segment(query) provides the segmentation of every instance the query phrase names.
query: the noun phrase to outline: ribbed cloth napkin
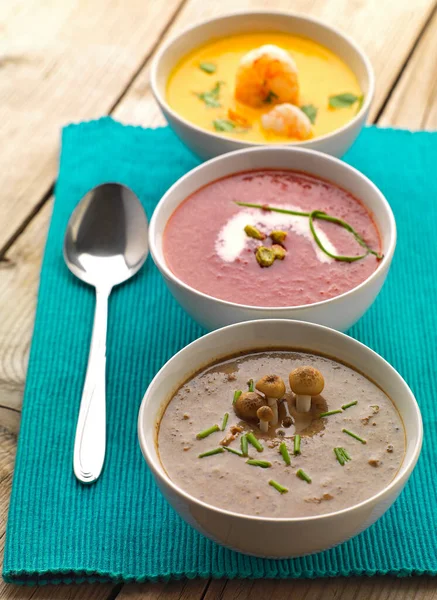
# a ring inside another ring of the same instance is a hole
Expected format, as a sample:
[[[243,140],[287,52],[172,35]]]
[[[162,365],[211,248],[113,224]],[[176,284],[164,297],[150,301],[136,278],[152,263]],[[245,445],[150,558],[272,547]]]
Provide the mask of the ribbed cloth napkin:
[[[395,505],[373,527],[346,543],[326,552],[293,560],[262,560],[232,552],[206,539],[183,522],[160,495],[141,455],[135,429],[140,401],[153,375],[174,353],[204,332],[174,302],[150,258],[137,277],[114,290],[110,300],[107,373],[107,456],[103,474],[96,484],[85,487],[76,482],[72,470],[73,441],[90,341],[94,304],[93,289],[79,282],[68,271],[62,259],[63,237],[69,216],[80,198],[92,187],[106,181],[119,181],[131,187],[141,198],[149,218],[160,197],[174,181],[198,163],[167,128],[151,130],[123,126],[108,118],[68,127],[63,131],[61,162],[54,209],[42,269],[37,312],[26,386],[23,414],[8,523],[4,569],[5,580],[18,583],[109,580],[139,581],[184,577],[213,577],[283,578],[385,573],[401,575],[437,572],[437,438],[435,377],[437,316],[436,224],[437,220],[437,134],[367,128],[345,158],[377,183],[392,205],[398,224],[399,243],[388,280],[375,304],[350,333],[383,355],[400,371],[417,396],[424,417],[425,437],[422,455],[415,472]]]

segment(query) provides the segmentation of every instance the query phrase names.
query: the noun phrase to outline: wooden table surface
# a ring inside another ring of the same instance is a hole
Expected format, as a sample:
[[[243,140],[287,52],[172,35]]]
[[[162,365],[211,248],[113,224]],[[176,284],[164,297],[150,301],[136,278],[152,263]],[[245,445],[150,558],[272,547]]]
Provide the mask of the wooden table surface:
[[[67,123],[110,114],[122,122],[152,126],[162,125],[164,121],[152,97],[149,85],[150,60],[164,39],[199,20],[239,9],[266,8],[292,10],[320,18],[352,36],[368,53],[376,72],[377,90],[369,120],[377,125],[413,129],[437,129],[437,0],[189,0],[3,0],[0,4],[0,137],[1,159],[0,220],[0,555],[3,551],[6,519],[20,419],[20,412],[33,324],[41,258],[53,203],[53,187],[57,172],[60,128]],[[437,586],[431,578],[419,577],[404,579],[375,577],[307,581],[253,581],[197,580],[165,584],[17,587],[0,583],[0,598],[20,600],[66,599],[77,600],[174,600],[178,599],[217,600],[280,598],[298,600],[340,599],[345,600],[437,600]]]

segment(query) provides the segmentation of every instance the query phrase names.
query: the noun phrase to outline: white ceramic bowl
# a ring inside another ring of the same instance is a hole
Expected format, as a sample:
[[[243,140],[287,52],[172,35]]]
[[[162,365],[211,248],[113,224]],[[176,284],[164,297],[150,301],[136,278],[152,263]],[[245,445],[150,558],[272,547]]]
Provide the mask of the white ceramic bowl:
[[[420,453],[423,433],[420,411],[412,392],[399,374],[381,357],[363,344],[339,332],[317,325],[295,321],[279,320],[267,320],[242,323],[224,328],[204,336],[184,348],[165,364],[152,381],[143,399],[138,419],[138,435],[143,454],[162,493],[183,519],[209,538],[234,550],[263,557],[293,557],[320,551],[338,544],[359,533],[377,520],[392,504],[402,490],[413,470]],[[171,481],[160,463],[156,445],[156,425],[165,406],[180,385],[198,370],[216,360],[243,351],[273,347],[296,348],[319,352],[344,362],[364,373],[394,399],[404,423],[406,432],[406,453],[401,468],[392,482],[376,495],[350,508],[329,514],[302,518],[269,518],[248,516],[216,508],[195,498]]]
[[[171,127],[184,143],[196,154],[205,159],[246,147],[264,145],[253,142],[231,139],[225,135],[206,131],[183,118],[169,106],[166,100],[166,85],[172,70],[184,55],[212,39],[245,32],[268,31],[284,32],[310,38],[328,48],[342,59],[355,74],[365,97],[363,105],[356,116],[347,124],[331,133],[317,138],[292,144],[301,147],[314,149],[340,158],[352,144],[365,123],[374,94],[374,75],[370,61],[359,47],[349,38],[337,30],[317,20],[305,16],[281,12],[259,11],[236,13],[202,22],[188,29],[165,44],[154,59],[151,71],[151,86],[154,96]]]
[[[266,318],[288,318],[314,322],[344,331],[356,322],[372,304],[380,290],[387,275],[396,245],[396,225],[390,206],[382,194],[372,182],[358,171],[339,160],[322,153],[290,147],[260,147],[233,152],[213,159],[196,168],[177,181],[158,203],[150,223],[149,238],[151,254],[173,295],[179,303],[196,321],[209,330],[242,321]],[[289,307],[257,307],[233,303],[215,298],[194,289],[175,276],[167,265],[163,250],[163,234],[167,221],[178,206],[194,192],[212,181],[234,173],[263,168],[295,169],[329,180],[347,190],[364,203],[372,213],[381,235],[384,258],[371,276],[355,288],[334,298],[308,305]]]

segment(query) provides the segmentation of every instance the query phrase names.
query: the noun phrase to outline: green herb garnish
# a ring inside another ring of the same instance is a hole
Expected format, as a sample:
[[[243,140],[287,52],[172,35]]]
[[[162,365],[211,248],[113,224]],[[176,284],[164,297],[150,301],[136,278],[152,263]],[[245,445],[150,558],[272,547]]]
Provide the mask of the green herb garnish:
[[[203,439],[207,437],[211,434],[220,430],[219,426],[216,424],[207,429],[204,430],[198,433],[196,436],[197,439]]]
[[[356,434],[344,428],[343,427],[342,431],[355,439],[359,441],[363,444],[366,444],[367,442],[367,441]]]
[[[296,434],[294,438],[294,455],[302,454],[301,453],[301,436],[298,434]]]
[[[314,124],[316,119],[318,109],[314,106],[314,105],[310,104],[309,105],[305,105],[300,107],[300,110],[307,116],[311,123],[312,124]]]
[[[219,447],[212,450],[207,451],[198,455],[198,458],[202,458],[225,452],[223,447]]]
[[[248,444],[247,435],[245,434],[241,436],[240,445],[241,443],[241,449],[243,456],[248,456]]]
[[[370,405],[370,409],[371,407],[374,413],[378,413],[380,409],[379,405]]]
[[[254,392],[254,381],[255,380],[251,379],[247,382],[248,386],[249,392]]]
[[[267,96],[264,101],[264,102],[268,104],[272,103],[273,100],[278,98],[278,95],[273,92],[274,91],[270,90]]]
[[[221,431],[224,431],[228,422],[229,417],[229,413],[225,413],[225,415],[224,415],[221,427]]]
[[[329,411],[320,413],[319,416],[319,418],[321,418],[336,414],[338,414],[344,412],[340,409],[336,409],[336,410]]]
[[[246,433],[247,440],[258,452],[262,452],[263,451],[263,447],[261,444],[252,432],[251,432],[247,434]]]
[[[233,400],[233,404],[235,404],[239,398],[241,396],[242,392],[241,390],[236,390],[234,393]]]
[[[362,104],[363,100],[363,96],[358,96],[352,93],[343,93],[337,95],[329,96],[329,106],[334,109],[350,107],[358,101]]]
[[[224,449],[229,452],[241,457],[245,456],[242,452],[236,449],[230,447],[224,446]]]
[[[234,130],[236,126],[233,122],[227,119],[217,119],[213,121],[213,125],[216,131],[223,132],[229,132]]]
[[[267,461],[258,460],[252,459],[248,459],[246,462],[246,464],[263,468],[269,468],[271,467],[271,463]]]
[[[333,449],[338,462],[339,462],[342,467],[346,462],[351,460],[351,458],[347,451],[343,448],[342,447],[338,447]]]
[[[355,229],[345,221],[321,211],[316,210],[311,212],[307,212],[295,211],[266,205],[240,202],[236,202],[237,205],[252,208],[257,208],[262,210],[310,218],[309,219],[310,229],[315,240],[320,249],[326,254],[332,258],[339,261],[352,262],[365,258],[368,254],[372,254],[379,260],[383,258],[383,255],[371,249],[365,241]],[[334,255],[325,248],[321,242],[314,228],[314,219],[319,219],[334,223],[342,227],[351,233],[357,242],[366,250],[365,254],[353,257],[340,255]]]
[[[355,405],[359,402],[358,401],[355,401],[351,402],[347,404],[342,405],[341,409],[342,408],[343,410],[347,410],[346,409]]]
[[[364,94],[363,94],[359,97],[356,113],[357,115],[360,111],[363,105],[364,101]]]
[[[195,93],[196,96],[205,103],[207,107],[213,108],[217,108],[221,106],[219,100],[219,96],[221,85],[223,85],[223,82],[217,81],[213,89],[209,91],[201,93]]]
[[[288,488],[285,487],[280,484],[274,480],[271,480],[267,483],[273,487],[279,492],[282,494],[283,494],[288,492]]]
[[[291,465],[291,461],[289,453],[286,445],[285,442],[281,442],[279,449],[280,453],[282,456],[287,466]]]
[[[308,474],[307,474],[301,469],[300,469],[296,472],[296,476],[310,484],[312,481]]]
[[[209,74],[214,74],[217,69],[216,65],[212,63],[208,62],[202,62],[199,64],[199,68],[205,72]]]

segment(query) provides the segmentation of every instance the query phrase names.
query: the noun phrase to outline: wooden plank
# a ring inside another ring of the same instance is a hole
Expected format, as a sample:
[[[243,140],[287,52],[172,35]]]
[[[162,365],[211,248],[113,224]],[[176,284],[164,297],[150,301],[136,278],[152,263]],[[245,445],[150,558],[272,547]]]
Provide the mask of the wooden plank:
[[[123,586],[122,591],[116,596],[117,600],[194,600],[201,599],[208,585],[208,580],[196,579],[194,580],[189,580],[173,581],[166,583],[131,584]]]
[[[268,8],[298,12],[316,17],[342,30],[354,39],[368,54],[372,62],[378,82],[375,99],[370,116],[371,120],[377,115],[385,99],[404,63],[412,46],[419,35],[434,7],[435,0],[419,0],[413,4],[397,0],[384,0],[383,10],[380,0],[332,0],[328,2],[324,0],[294,0],[292,4],[287,0],[275,0],[271,2],[260,0],[223,0],[209,3],[202,0],[189,0],[169,31],[167,38],[198,21],[237,10]],[[114,112],[114,116],[123,122],[153,126],[164,124],[164,120],[153,99],[149,86],[149,64],[147,64],[134,81],[130,89]]]
[[[228,581],[224,587],[222,581],[212,581],[203,600],[248,600],[254,598],[258,600],[268,600],[274,598],[285,600],[348,600],[352,599],[357,600],[437,600],[437,590],[434,579],[430,577],[397,578],[389,577],[355,577],[353,578],[337,578],[329,579],[280,581],[272,580],[258,580],[254,581],[242,580],[236,580]]]
[[[53,203],[48,201],[43,208],[27,229],[26,234],[20,237],[10,250],[6,261],[0,262],[0,305],[4,307],[0,328],[0,405],[17,410],[21,409],[22,394],[32,331],[40,267],[48,225],[50,219]],[[5,417],[13,418],[13,415],[5,415]]]
[[[3,149],[2,158],[2,186],[0,192],[0,212],[2,224],[0,231],[0,250],[36,208],[56,177],[58,140],[61,126],[69,122],[98,117],[110,111],[148,56],[167,25],[177,12],[183,0],[148,0],[142,3],[135,0],[112,0],[110,4],[105,0],[62,0],[14,0],[0,3],[0,26],[2,34],[0,57],[0,145]]]
[[[406,67],[378,122],[381,126],[387,126],[405,128],[412,130],[437,130],[437,9],[425,32]]]

